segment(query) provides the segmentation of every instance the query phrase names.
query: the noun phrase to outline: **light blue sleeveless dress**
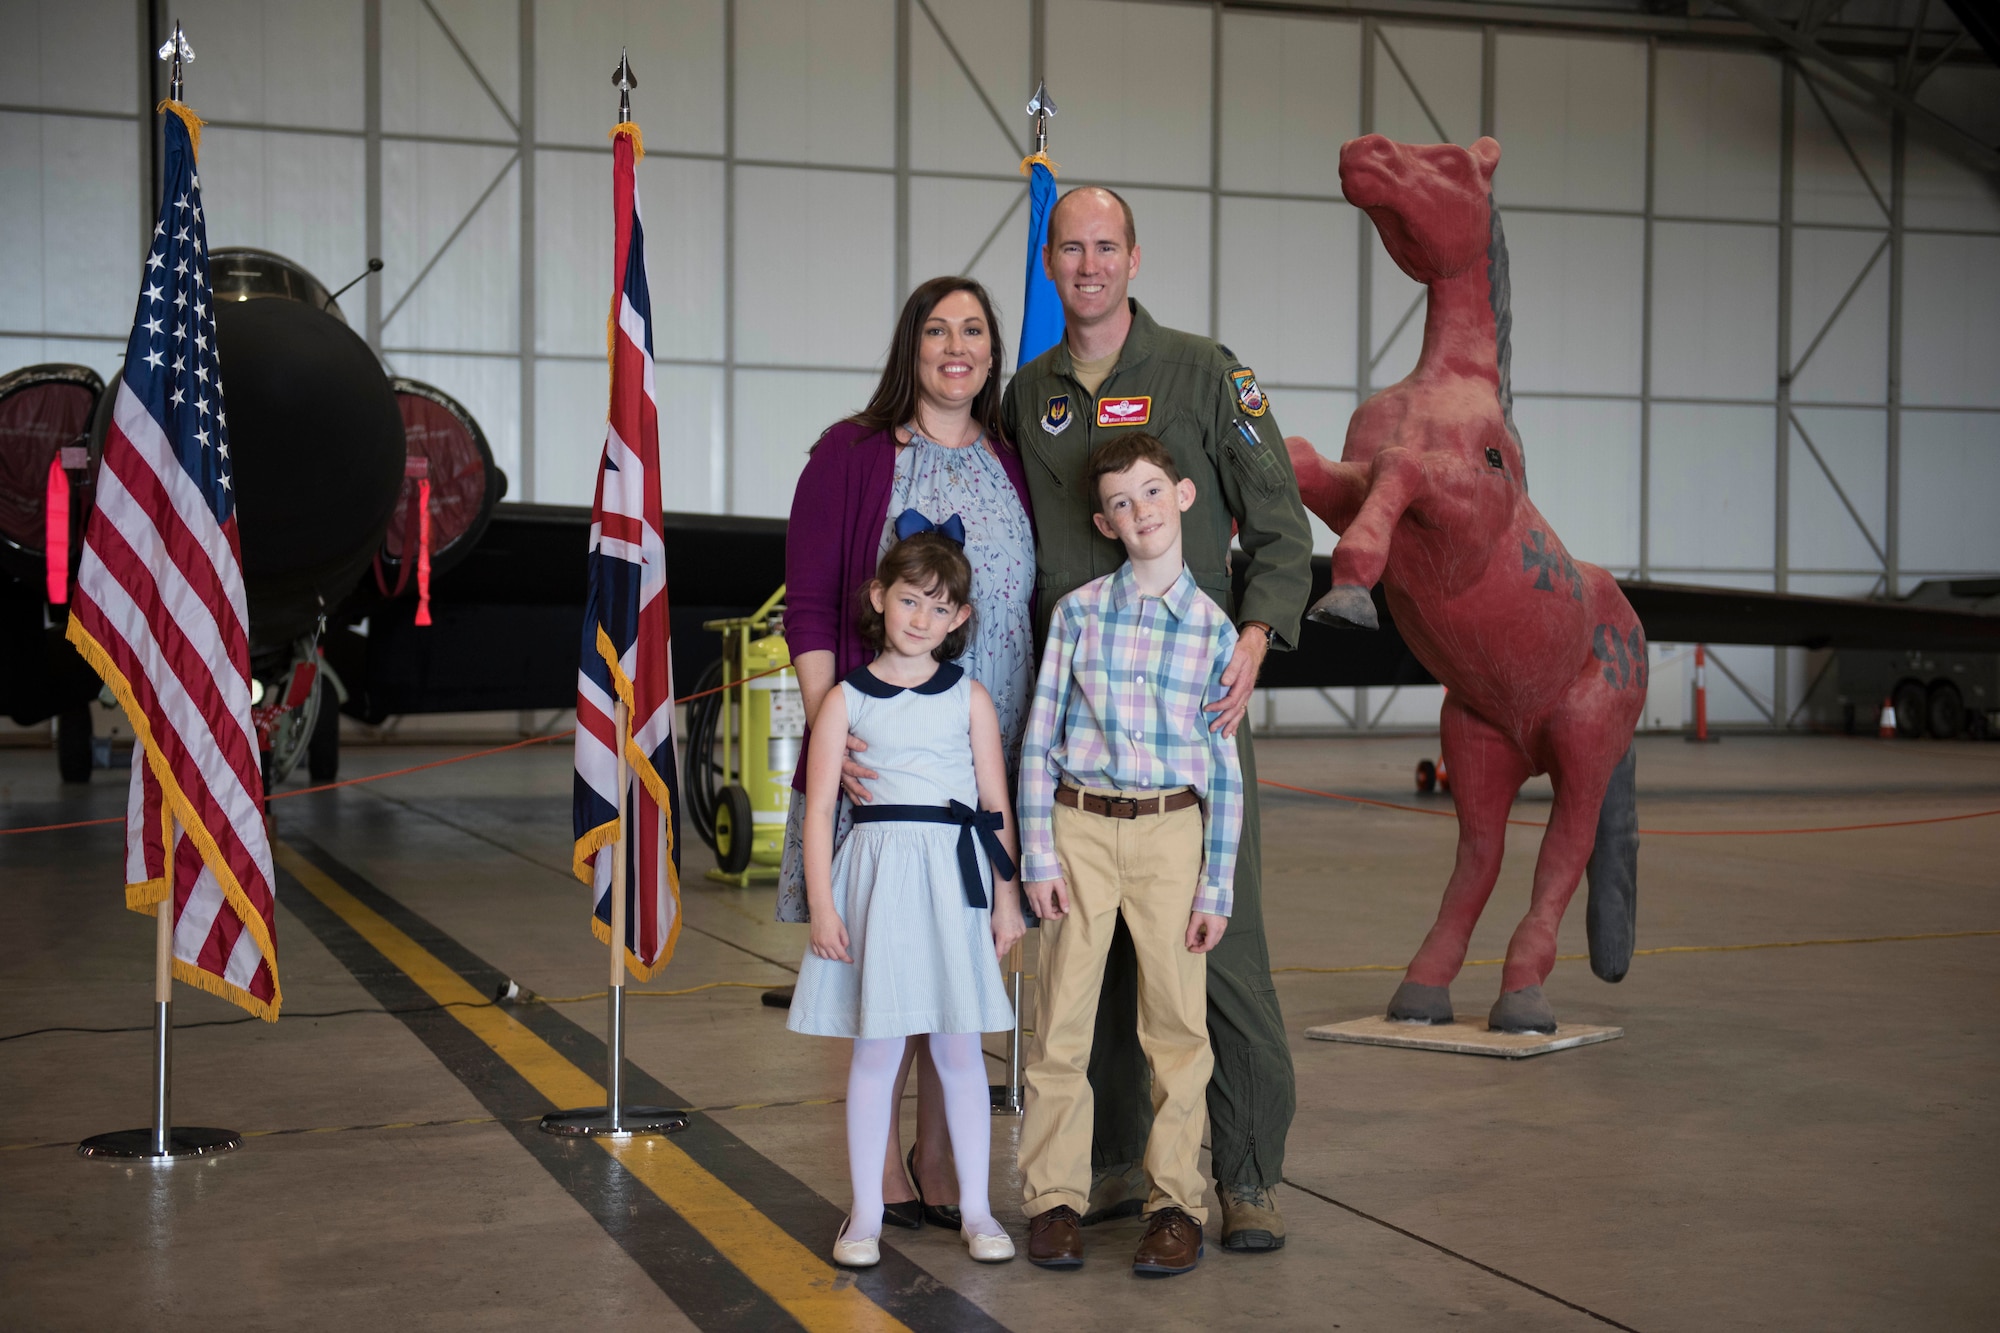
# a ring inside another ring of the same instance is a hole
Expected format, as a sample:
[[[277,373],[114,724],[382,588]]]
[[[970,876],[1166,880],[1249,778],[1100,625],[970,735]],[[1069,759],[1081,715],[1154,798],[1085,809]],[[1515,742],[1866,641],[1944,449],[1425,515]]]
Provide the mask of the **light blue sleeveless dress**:
[[[910,427],[911,443],[899,450],[877,558],[895,544],[895,519],[909,507],[938,523],[956,513],[965,524],[975,612],[972,635],[958,663],[987,690],[996,708],[1011,789],[1016,774],[1021,742],[1031,705],[1035,664],[1030,609],[1036,574],[1034,535],[1028,516],[1003,466],[983,441],[957,448],[943,446]],[[791,793],[777,892],[776,919],[784,923],[809,921],[803,878],[803,794]],[[836,847],[848,836],[850,802],[842,795],[836,821]]]
[[[891,1038],[926,1033],[992,1032],[1012,1029],[1013,1012],[1003,986],[990,930],[990,908],[970,906],[959,860],[960,828],[948,824],[901,822],[855,823],[833,855],[831,895],[848,934],[851,963],[825,960],[806,949],[788,1016],[791,1031],[837,1037]],[[971,681],[961,669],[945,663],[927,684],[909,689],[887,685],[863,668],[842,682],[852,732],[867,742],[869,761],[880,777],[870,785],[880,805],[944,807],[951,800],[978,808],[970,739]],[[993,887],[989,859],[975,841],[980,883],[989,902]]]

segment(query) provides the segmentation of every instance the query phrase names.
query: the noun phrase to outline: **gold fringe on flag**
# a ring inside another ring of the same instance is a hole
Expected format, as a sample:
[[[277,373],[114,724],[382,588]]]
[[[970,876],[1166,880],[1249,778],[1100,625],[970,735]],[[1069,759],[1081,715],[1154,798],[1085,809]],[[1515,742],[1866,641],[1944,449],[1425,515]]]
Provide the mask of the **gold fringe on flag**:
[[[198,160],[202,130],[206,123],[192,108],[181,102],[167,99],[161,101],[156,107],[157,112],[170,112],[178,116],[184,123],[189,133],[191,144]]]
[[[645,152],[640,127],[636,122],[625,121],[618,124],[610,132],[608,137],[614,140],[621,135],[629,135],[633,142],[635,161],[642,160]]]
[[[1038,163],[1046,167],[1050,172],[1052,176],[1060,176],[1058,165],[1043,152],[1037,152],[1023,159],[1020,165],[1020,174],[1026,176],[1030,174],[1032,166]]]

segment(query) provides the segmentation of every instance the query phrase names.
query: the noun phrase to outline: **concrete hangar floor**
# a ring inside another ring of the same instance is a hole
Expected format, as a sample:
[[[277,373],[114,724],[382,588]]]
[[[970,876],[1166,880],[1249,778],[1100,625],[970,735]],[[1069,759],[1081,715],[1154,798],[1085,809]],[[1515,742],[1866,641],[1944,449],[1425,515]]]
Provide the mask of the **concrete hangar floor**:
[[[841,1043],[792,1036],[758,994],[796,968],[804,932],[771,923],[771,893],[705,882],[706,852],[690,849],[679,957],[652,990],[749,983],[632,1003],[633,1096],[698,1109],[687,1132],[614,1153],[535,1131],[548,1102],[531,1081],[599,1075],[601,1001],[513,1009],[547,1055],[488,1044],[494,1010],[434,1008],[434,994],[478,999],[507,977],[549,997],[601,989],[606,967],[568,868],[569,757],[558,744],[278,803],[284,1020],[270,1027],[186,986],[176,987],[175,1121],[244,1130],[240,1152],[156,1170],[77,1158],[76,1139],[148,1119],[149,1039],[145,1031],[17,1033],[49,1027],[126,1028],[147,1022],[152,929],[121,907],[117,827],[0,837],[0,1326],[12,1328],[953,1329],[1990,1329],[2000,1290],[2000,1048],[1993,1018],[2000,995],[2000,818],[1804,837],[1649,837],[1643,842],[1640,945],[1647,953],[1616,988],[1561,962],[1548,987],[1563,1020],[1622,1025],[1624,1040],[1517,1061],[1305,1041],[1305,1027],[1378,1013],[1433,912],[1452,857],[1453,821],[1266,790],[1267,916],[1300,1089],[1282,1198],[1292,1240],[1276,1255],[1209,1254],[1193,1275],[1148,1283],[1129,1273],[1137,1222],[1092,1228],[1082,1272],[975,1266],[946,1231],[893,1232],[883,1268],[857,1277],[824,1260],[845,1203]],[[1734,738],[1702,748],[1668,737],[1639,740],[1642,825],[1657,829],[1778,828],[1921,818],[2000,806],[2000,747],[1826,738]],[[1266,740],[1263,775],[1294,785],[1410,803],[1408,774],[1430,739]],[[123,783],[61,788],[48,752],[0,751],[0,824],[12,828],[120,813]],[[1537,831],[1521,827],[1471,957],[1497,958],[1525,903]],[[1014,1119],[994,1119],[995,1199],[1019,1241]],[[350,750],[345,776],[403,767],[453,750]],[[1473,966],[1454,987],[1461,1012],[1484,1013],[1499,969]],[[1582,953],[1580,902],[1565,921],[1563,953]],[[1526,792],[1516,815],[1546,817],[1544,785]]]

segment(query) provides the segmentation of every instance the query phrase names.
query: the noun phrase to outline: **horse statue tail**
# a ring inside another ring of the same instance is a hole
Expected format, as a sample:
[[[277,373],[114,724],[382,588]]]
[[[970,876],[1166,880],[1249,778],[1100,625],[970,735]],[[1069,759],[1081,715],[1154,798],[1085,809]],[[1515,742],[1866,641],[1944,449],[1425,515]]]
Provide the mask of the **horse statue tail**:
[[[1615,984],[1627,974],[1634,952],[1636,936],[1636,889],[1639,836],[1636,806],[1635,748],[1628,744],[1627,753],[1614,769],[1601,804],[1595,842],[1587,867],[1588,890],[1586,928],[1591,967],[1597,977]]]

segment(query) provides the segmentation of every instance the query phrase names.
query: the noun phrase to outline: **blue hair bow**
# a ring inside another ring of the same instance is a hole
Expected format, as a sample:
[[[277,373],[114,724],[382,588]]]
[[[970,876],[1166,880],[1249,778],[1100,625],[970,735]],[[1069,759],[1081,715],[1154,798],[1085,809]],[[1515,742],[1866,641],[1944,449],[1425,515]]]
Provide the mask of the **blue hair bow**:
[[[914,508],[906,508],[895,520],[895,533],[899,541],[921,533],[936,531],[962,548],[965,544],[966,535],[964,523],[958,514],[952,514],[940,523],[934,522]]]

